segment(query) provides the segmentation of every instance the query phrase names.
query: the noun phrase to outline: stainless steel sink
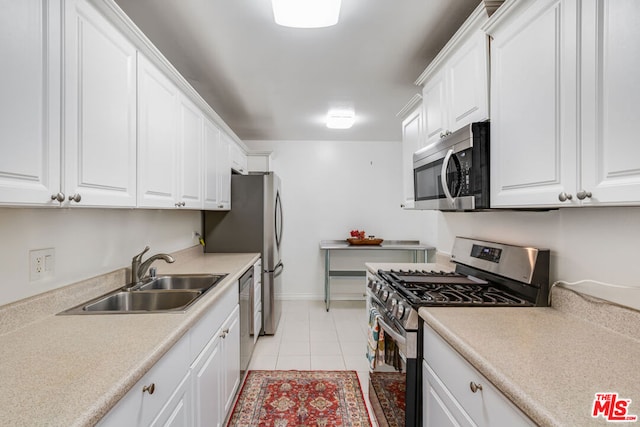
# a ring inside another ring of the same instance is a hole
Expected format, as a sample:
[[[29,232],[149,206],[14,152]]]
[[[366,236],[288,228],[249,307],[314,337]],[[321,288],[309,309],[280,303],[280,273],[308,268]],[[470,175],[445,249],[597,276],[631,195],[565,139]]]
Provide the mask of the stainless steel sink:
[[[199,291],[160,291],[140,292],[120,291],[84,305],[81,310],[92,312],[112,311],[125,312],[140,312],[138,311],[151,312],[177,310],[183,309],[203,293]]]
[[[154,278],[135,288],[136,291],[143,291],[156,289],[171,290],[199,290],[204,292],[219,282],[219,281],[227,275],[213,275],[209,274],[199,275],[165,275]]]
[[[128,286],[106,294],[58,314],[66,315],[75,314],[121,314],[175,312],[183,312],[199,298],[224,278],[227,274],[215,275],[201,275],[166,275],[148,279],[141,285]]]

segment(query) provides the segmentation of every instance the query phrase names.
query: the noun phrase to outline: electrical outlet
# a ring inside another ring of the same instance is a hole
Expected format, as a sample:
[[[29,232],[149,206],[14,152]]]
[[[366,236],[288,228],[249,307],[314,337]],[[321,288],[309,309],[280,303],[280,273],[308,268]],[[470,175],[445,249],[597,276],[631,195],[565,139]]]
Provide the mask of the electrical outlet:
[[[30,281],[36,281],[44,278],[53,276],[55,269],[55,248],[45,248],[47,249],[30,250],[29,255]]]

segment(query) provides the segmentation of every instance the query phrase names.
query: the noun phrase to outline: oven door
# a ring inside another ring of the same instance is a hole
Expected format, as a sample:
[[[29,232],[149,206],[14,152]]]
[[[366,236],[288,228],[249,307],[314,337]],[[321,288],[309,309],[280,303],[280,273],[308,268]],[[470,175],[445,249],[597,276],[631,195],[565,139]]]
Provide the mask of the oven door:
[[[416,354],[417,348],[417,332],[403,330],[395,321],[385,314],[385,307],[372,295],[368,295],[369,306],[376,318],[378,327],[384,334],[383,349],[379,348],[374,368],[370,362],[369,389],[369,398],[377,421],[380,426],[416,426],[419,420],[418,393],[421,386],[418,358]]]

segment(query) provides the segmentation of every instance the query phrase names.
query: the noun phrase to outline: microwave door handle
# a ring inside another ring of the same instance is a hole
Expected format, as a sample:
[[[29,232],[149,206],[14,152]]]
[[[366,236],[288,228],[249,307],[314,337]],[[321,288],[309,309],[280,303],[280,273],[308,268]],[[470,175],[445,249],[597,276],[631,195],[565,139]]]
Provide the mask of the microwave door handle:
[[[443,161],[441,173],[441,182],[446,199],[448,200],[452,207],[455,205],[455,200],[452,196],[449,190],[447,179],[447,166],[453,154],[453,149],[449,149]]]

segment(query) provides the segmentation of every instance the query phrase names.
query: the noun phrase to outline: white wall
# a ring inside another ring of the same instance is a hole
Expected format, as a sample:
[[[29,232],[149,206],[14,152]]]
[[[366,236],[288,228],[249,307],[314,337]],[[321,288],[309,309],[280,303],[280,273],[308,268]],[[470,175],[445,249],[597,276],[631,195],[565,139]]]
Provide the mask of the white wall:
[[[551,249],[551,280],[577,281],[587,279],[622,285],[640,286],[640,208],[634,207],[618,208],[588,208],[566,209],[544,212],[519,212],[439,213],[437,247],[446,253],[451,251],[454,236],[476,237],[484,239]]]
[[[281,177],[284,214],[284,228],[282,256],[285,267],[283,275],[284,297],[290,299],[307,298],[322,299],[324,295],[324,255],[319,249],[320,239],[347,239],[349,231],[356,228],[388,240],[418,240],[435,245],[437,232],[436,213],[401,210],[402,194],[401,147],[399,142],[245,141],[251,149],[259,151],[272,151],[271,168]],[[364,261],[374,260],[409,261],[408,253],[392,253],[387,251],[382,253],[360,252],[359,256],[340,254],[334,256],[333,268],[361,268]],[[333,281],[332,298],[362,296],[364,280],[359,279]]]
[[[109,209],[0,208],[0,305],[130,265],[132,256],[143,249],[145,245],[151,246],[150,253],[171,252],[198,244],[192,237],[192,233],[201,229],[200,211]],[[51,248],[55,248],[55,274],[53,278],[29,283],[29,251],[33,249]]]

